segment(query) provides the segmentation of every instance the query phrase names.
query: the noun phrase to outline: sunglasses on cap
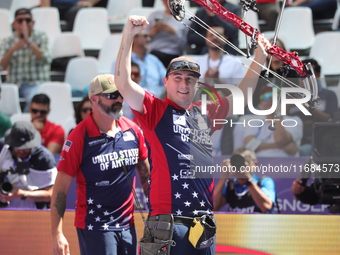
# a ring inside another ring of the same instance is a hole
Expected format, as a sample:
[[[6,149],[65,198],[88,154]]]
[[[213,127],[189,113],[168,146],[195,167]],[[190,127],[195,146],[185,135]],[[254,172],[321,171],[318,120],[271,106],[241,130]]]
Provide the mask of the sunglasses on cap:
[[[35,114],[40,113],[41,115],[45,115],[49,112],[46,110],[40,110],[32,108],[31,111],[34,115]]]
[[[186,61],[176,61],[171,63],[170,63],[167,69],[166,76],[176,71],[191,71],[197,74],[199,78],[200,74],[200,67],[197,63]]]
[[[26,23],[29,23],[33,20],[30,18],[20,18],[16,19],[17,22],[21,24],[23,21],[26,21]]]
[[[272,93],[268,92],[270,93],[265,93],[260,96],[260,100],[264,100],[265,101],[272,98]]]
[[[123,96],[117,91],[116,91],[112,93],[103,93],[99,95],[101,96],[108,99],[117,99],[119,96],[123,98]]]
[[[80,110],[84,113],[91,112],[92,110],[92,108],[90,107],[85,107]]]

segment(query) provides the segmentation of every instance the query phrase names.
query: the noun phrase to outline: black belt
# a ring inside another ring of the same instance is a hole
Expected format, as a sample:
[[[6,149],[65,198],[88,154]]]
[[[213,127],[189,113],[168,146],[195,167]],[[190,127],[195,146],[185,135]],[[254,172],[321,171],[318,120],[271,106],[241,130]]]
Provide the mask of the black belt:
[[[192,217],[178,216],[174,216],[174,223],[177,224],[184,225],[190,227],[191,227],[193,223],[193,219]]]

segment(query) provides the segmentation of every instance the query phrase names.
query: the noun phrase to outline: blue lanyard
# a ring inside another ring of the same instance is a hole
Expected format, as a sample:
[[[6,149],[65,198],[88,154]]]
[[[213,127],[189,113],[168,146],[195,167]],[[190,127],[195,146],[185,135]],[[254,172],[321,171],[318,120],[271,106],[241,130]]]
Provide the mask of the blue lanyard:
[[[259,139],[263,142],[269,139],[272,135],[272,131],[270,131],[269,135],[263,139]],[[263,126],[260,126],[259,129],[258,129],[256,134],[255,136],[257,139],[259,135]]]

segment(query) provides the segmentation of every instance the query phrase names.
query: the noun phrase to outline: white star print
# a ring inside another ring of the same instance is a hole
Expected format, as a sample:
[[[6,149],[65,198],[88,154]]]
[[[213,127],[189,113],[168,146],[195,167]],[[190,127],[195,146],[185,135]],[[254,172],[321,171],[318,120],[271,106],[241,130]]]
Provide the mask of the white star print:
[[[93,226],[91,224],[89,225],[88,226],[88,230],[93,230]]]
[[[179,208],[176,212],[178,216],[182,215],[182,211],[179,210]]]
[[[187,201],[185,202],[184,203],[186,207],[190,207],[191,203],[192,202]]]
[[[110,216],[110,221],[113,221],[114,219],[114,217],[112,216]]]
[[[195,210],[193,212],[194,215],[198,215],[199,211]]]
[[[189,189],[188,186],[189,188],[189,184],[187,184],[186,181],[183,185],[182,183],[183,189]]]
[[[192,192],[193,198],[198,198],[198,194],[199,193],[195,192],[193,194]]]
[[[200,203],[201,207],[204,207],[205,206],[205,202],[202,200]]]
[[[120,226],[118,222],[115,226],[116,228],[120,228]]]
[[[93,201],[95,201],[91,198],[90,198],[87,200],[88,204],[93,204]]]
[[[103,230],[108,230],[109,229],[109,225],[108,225],[105,223],[102,227],[105,229]]]
[[[95,219],[96,222],[99,222],[101,219],[98,215]]]
[[[178,193],[174,194],[176,199],[181,198],[181,194],[180,194],[177,192]]]
[[[101,208],[102,206],[103,205],[99,204],[98,203],[97,208]]]
[[[179,176],[175,174],[172,176],[173,180],[173,181],[178,180],[178,178]]]
[[[92,208],[89,212],[89,214],[93,214],[94,212],[94,210]]]
[[[110,214],[109,213],[107,210],[104,212],[104,216],[105,214],[106,216]]]

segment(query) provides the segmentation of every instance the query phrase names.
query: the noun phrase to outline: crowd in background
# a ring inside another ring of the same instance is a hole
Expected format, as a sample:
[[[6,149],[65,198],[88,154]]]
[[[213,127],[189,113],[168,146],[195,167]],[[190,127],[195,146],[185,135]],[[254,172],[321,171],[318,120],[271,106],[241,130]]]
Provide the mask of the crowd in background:
[[[218,39],[215,33],[237,46],[239,41],[237,28],[201,7],[197,9],[196,15],[212,28],[205,31],[195,23],[190,24],[198,33],[208,37],[208,42],[192,30],[175,20],[171,14],[166,0],[162,0],[165,10],[154,11],[148,19],[150,24],[148,28],[135,36],[132,48],[132,62],[131,78],[146,90],[157,97],[164,98],[166,94],[162,80],[171,59],[186,54],[194,57],[195,61],[200,65],[202,75],[200,81],[211,86],[221,83],[236,84],[244,77],[244,65],[235,57],[239,53],[227,43]],[[47,35],[34,29],[34,20],[30,10],[24,8],[16,11],[12,26],[14,32],[11,37],[3,39],[0,45],[0,61],[2,68],[8,72],[2,83],[10,82],[18,85],[19,93],[23,103],[22,107],[24,112],[29,112],[31,121],[42,137],[42,143],[52,154],[60,154],[65,139],[75,126],[66,131],[61,125],[50,122],[48,118],[50,111],[59,109],[50,109],[50,98],[45,94],[37,92],[40,84],[51,79],[50,70],[52,60]],[[316,108],[308,108],[312,116],[305,116],[295,107],[287,107],[287,116],[270,114],[266,116],[256,116],[246,107],[246,116],[240,116],[236,115],[231,117],[235,122],[251,118],[261,120],[276,118],[281,121],[277,122],[275,131],[270,131],[267,127],[269,123],[256,129],[225,126],[212,136],[214,156],[230,155],[238,148],[244,146],[254,151],[257,157],[265,156],[278,157],[301,156],[312,156],[312,127],[314,122],[327,122],[333,120],[333,116],[338,110],[338,99],[335,93],[320,83],[322,66],[315,60],[307,59],[313,65],[318,83],[320,105]],[[66,31],[72,31],[74,21],[76,14],[80,9],[107,5],[107,1],[90,0],[86,1],[73,1],[41,0],[41,7],[57,7],[60,13],[60,18],[67,22]],[[271,73],[268,79],[260,79],[253,97],[254,107],[261,110],[270,109],[275,95],[272,90],[279,81]],[[336,0],[320,1],[297,1],[290,2],[290,6],[307,6],[312,9],[314,19],[327,18],[333,18],[336,8]],[[280,8],[279,1],[263,1],[258,0],[259,18],[265,20],[268,30],[273,30]],[[90,99],[86,97],[76,103],[75,112],[75,124],[79,124],[92,110]],[[0,138],[5,136],[5,132],[13,126],[9,117],[2,113],[0,108]],[[266,62],[274,73],[282,74],[283,63],[275,57]],[[241,17],[241,7],[224,0],[218,0],[225,8]],[[287,128],[281,125],[283,119],[294,119],[298,125],[294,128]],[[287,77],[295,82],[300,82],[295,72],[290,70]],[[124,109],[124,115],[131,119],[135,119],[129,108],[125,104]],[[226,97],[230,92],[223,90],[218,90],[219,95]],[[118,63],[114,60],[109,68],[114,72],[115,67]],[[278,40],[277,45],[284,49],[284,41]],[[197,99],[202,95],[202,90],[198,90]],[[322,8],[318,7],[322,1]],[[2,98],[7,96],[1,93]]]

